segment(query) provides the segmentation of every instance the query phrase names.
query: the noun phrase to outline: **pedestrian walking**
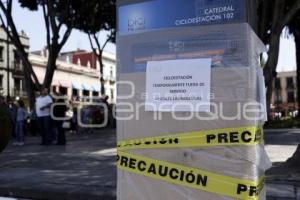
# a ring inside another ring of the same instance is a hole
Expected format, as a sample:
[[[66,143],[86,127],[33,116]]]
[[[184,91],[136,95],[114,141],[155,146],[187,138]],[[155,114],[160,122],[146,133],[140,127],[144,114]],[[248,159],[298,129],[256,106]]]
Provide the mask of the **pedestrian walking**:
[[[113,112],[112,105],[108,103],[109,96],[105,95],[103,99],[103,102],[105,105],[104,109],[108,110],[107,111],[107,115],[103,116],[107,118],[107,122],[106,127],[110,127],[110,128],[114,127],[113,122],[114,124],[114,118],[113,118],[114,116],[112,112]],[[105,111],[104,113],[106,113]]]
[[[38,128],[37,123],[37,119],[36,110],[35,108],[31,110],[29,114],[29,122],[30,120],[29,126],[29,130],[31,135],[36,136],[38,132],[37,130]]]
[[[20,146],[24,145],[25,126],[25,123],[27,119],[28,114],[25,108],[24,102],[21,100],[19,100],[18,103],[17,115],[16,120],[16,129],[15,127],[16,143],[15,141],[14,145],[18,145]]]
[[[51,125],[50,109],[53,102],[52,98],[51,97],[47,88],[44,88],[41,93],[41,97],[40,95],[36,100],[36,112],[38,123],[40,133],[42,137],[41,145],[49,145],[52,143],[53,139],[53,133]]]
[[[81,109],[81,119],[79,125],[80,126],[81,126],[80,132],[82,133],[86,133],[88,134],[93,132],[92,127],[91,129],[93,119],[92,118],[92,110],[91,106],[86,106]]]
[[[16,137],[15,133],[16,131],[15,132],[16,125],[17,113],[18,107],[15,102],[11,101],[8,103],[10,116],[12,123],[12,134],[11,134],[15,139]]]
[[[15,102],[11,101],[9,101],[8,104],[9,108],[9,112],[12,123],[12,131],[11,135],[15,138],[16,138],[16,129],[17,117],[18,107]]]
[[[63,127],[63,124],[64,120],[62,120],[66,115],[67,107],[65,103],[65,101],[61,95],[57,95],[60,97],[56,99],[56,104],[58,104],[53,107],[53,113],[54,117],[53,118],[55,126],[57,133],[57,141],[56,145],[66,145],[66,142],[65,131]]]
[[[73,134],[77,134],[79,133],[78,118],[77,108],[75,106],[73,109],[73,113],[71,121],[71,131]]]

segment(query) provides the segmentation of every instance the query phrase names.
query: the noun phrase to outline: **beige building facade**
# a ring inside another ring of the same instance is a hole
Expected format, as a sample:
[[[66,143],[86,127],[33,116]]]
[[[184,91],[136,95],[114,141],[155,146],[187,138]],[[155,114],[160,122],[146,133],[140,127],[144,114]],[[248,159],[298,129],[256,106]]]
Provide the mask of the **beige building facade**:
[[[57,68],[54,74],[52,82],[51,92],[57,92],[67,96],[70,101],[77,102],[89,102],[93,99],[101,98],[100,85],[100,73],[99,66],[96,68],[92,68],[88,66],[83,66],[79,63],[75,64],[71,62],[69,58],[65,57],[64,59],[58,59],[56,62]],[[47,54],[44,50],[39,53],[29,54],[29,59],[33,66],[35,72],[40,82],[44,82],[44,76],[46,72],[47,58]],[[110,81],[109,71],[105,70],[104,72],[106,95],[110,96],[109,101],[114,104],[116,100],[116,83]],[[113,54],[106,53],[103,55],[103,59],[105,66],[109,66],[109,69],[113,68],[115,74],[115,58]]]
[[[22,62],[17,53],[16,49],[12,43],[7,40],[7,35],[4,29],[0,28],[0,95],[5,97],[10,96],[8,97],[22,96],[26,96],[23,72]],[[26,34],[22,31],[20,34],[21,41],[24,46],[26,51],[29,51],[29,43],[30,41]]]
[[[271,108],[276,112],[282,112],[286,111],[288,113],[295,111],[298,109],[297,96],[297,78],[296,71],[289,71],[287,72],[280,72],[277,74],[277,78],[275,80],[273,88],[272,103]]]
[[[102,96],[100,90],[100,66],[96,59],[94,59],[95,63],[83,62],[85,62],[84,57],[79,56],[76,61],[72,57],[76,54],[80,53],[85,54],[92,54],[84,50],[77,51],[62,53],[56,61],[57,68],[54,74],[51,88],[52,92],[59,92],[67,96],[69,100],[79,103],[82,102],[90,102],[94,99],[101,98]],[[22,62],[18,55],[14,46],[10,41],[7,41],[7,33],[0,27],[0,96],[7,97],[13,99],[17,99],[21,98],[26,100],[27,96],[25,87]],[[116,58],[114,54],[106,52],[103,52],[103,58],[104,70],[103,75],[105,82],[105,95],[109,95],[109,102],[114,103],[116,102]],[[42,83],[44,79],[48,57],[47,50],[43,49],[44,50],[29,53],[28,57],[38,78],[40,83]],[[24,46],[26,51],[29,52],[30,40],[23,31],[20,34],[21,41]]]

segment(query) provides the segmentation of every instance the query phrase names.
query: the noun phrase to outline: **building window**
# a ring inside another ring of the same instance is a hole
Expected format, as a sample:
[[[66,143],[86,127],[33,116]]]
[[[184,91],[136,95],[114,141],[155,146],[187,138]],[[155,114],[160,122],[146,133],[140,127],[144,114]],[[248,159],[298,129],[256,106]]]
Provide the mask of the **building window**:
[[[288,103],[294,103],[295,101],[295,96],[293,90],[292,92],[288,92],[288,96],[287,94],[288,98],[287,99]]]
[[[99,96],[99,92],[93,91],[92,96],[94,97],[98,97]]]
[[[282,99],[281,92],[280,90],[276,90],[275,93],[275,103],[278,104],[282,103]]]
[[[16,78],[15,80],[14,78],[14,82],[15,90],[20,91],[21,89],[21,80]]]
[[[56,86],[51,86],[51,93],[52,93],[56,92]]]
[[[89,101],[90,91],[86,90],[83,90],[82,95],[83,93],[84,98],[81,100],[85,101]]]
[[[83,96],[89,96],[89,91],[87,90],[83,90]]]
[[[3,46],[0,46],[0,61],[3,61],[3,48],[4,50]]]
[[[111,101],[113,101],[114,97],[114,91],[115,90],[111,89]]]
[[[14,52],[14,60],[16,63],[20,63],[21,60],[17,51],[15,49]]]
[[[16,70],[21,70],[21,64],[20,66],[21,62],[20,58],[16,50],[14,50],[14,66]]]
[[[275,89],[281,89],[281,83],[279,78],[276,78],[275,81]]]
[[[0,90],[4,89],[3,88],[3,75],[0,75]]]
[[[67,95],[68,91],[68,88],[64,87],[59,87],[59,93],[62,95]]]
[[[21,81],[22,90],[25,92],[26,92],[26,88],[25,81],[23,78]]]
[[[113,70],[111,66],[110,71],[110,76],[112,79],[113,75]]]
[[[78,90],[76,89],[72,89],[72,95],[73,97],[77,97],[78,95]]]
[[[73,87],[72,92],[72,100],[75,101],[79,101],[79,93],[78,89],[74,89]]]
[[[294,89],[294,84],[293,77],[287,77],[286,80],[287,85],[287,89]]]

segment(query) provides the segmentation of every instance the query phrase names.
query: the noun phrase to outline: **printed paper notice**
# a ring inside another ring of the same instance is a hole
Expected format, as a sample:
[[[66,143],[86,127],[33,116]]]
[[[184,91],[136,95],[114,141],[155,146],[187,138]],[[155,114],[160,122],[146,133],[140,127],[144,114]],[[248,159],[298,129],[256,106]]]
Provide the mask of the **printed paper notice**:
[[[211,77],[211,59],[187,59],[179,60],[157,61],[151,61],[147,63],[146,76],[146,102],[145,111],[177,112],[210,112],[210,99]]]

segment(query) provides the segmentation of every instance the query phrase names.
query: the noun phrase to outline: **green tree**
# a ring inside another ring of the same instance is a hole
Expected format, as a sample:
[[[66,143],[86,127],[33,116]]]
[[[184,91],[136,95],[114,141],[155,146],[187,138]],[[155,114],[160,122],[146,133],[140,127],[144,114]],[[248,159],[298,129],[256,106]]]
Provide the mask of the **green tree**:
[[[21,59],[24,67],[24,73],[26,89],[28,94],[31,106],[35,105],[34,104],[34,93],[33,88],[39,89],[44,88],[50,88],[56,66],[56,61],[62,48],[68,39],[71,33],[72,28],[63,24],[69,21],[73,21],[74,16],[74,12],[73,5],[77,6],[77,0],[58,1],[60,0],[18,0],[22,8],[27,8],[31,11],[36,11],[40,8],[42,10],[45,24],[46,32],[45,37],[49,54],[46,69],[46,71],[43,84],[39,82],[31,64],[28,59],[28,54],[25,49],[21,42],[19,35],[12,16],[12,0],[8,0],[6,1],[0,1],[0,19],[2,23],[2,27],[6,30],[12,43],[14,44]]]
[[[39,89],[40,85],[36,75],[33,70],[32,66],[28,59],[28,54],[25,49],[25,48],[22,44],[16,27],[12,16],[12,5],[13,1],[12,0],[8,0],[5,4],[3,1],[0,1],[0,12],[1,10],[0,16],[1,24],[4,29],[8,35],[9,36],[9,40],[13,43],[16,48],[18,56],[19,56],[22,61],[23,66],[23,70],[25,81],[26,90],[29,98],[29,101],[32,108],[33,106],[35,101],[34,96],[34,82],[36,83],[36,87]]]
[[[278,62],[280,42],[280,37],[283,30],[296,16],[300,8],[300,0],[258,0],[259,7],[258,11],[259,15],[257,31],[258,35],[262,40],[265,44],[269,46],[268,51],[268,59],[264,68],[264,74],[266,82],[267,92],[267,99],[268,111],[270,111],[271,99],[273,90],[272,89],[274,78],[277,76],[276,69]]]
[[[292,19],[288,25],[288,29],[290,34],[294,36],[295,45],[296,47],[296,54],[297,72],[297,85],[299,89],[300,87],[300,11],[298,11],[296,16]],[[299,104],[300,105],[300,90],[297,90],[297,98],[298,106]],[[299,106],[298,107],[298,117],[300,117],[300,106]]]
[[[104,67],[102,59],[103,52],[105,48],[109,42],[115,42],[116,24],[116,0],[92,0],[88,1],[82,0],[77,0],[73,8],[74,10],[74,18],[71,20],[63,21],[66,19],[61,19],[63,23],[67,24],[67,26],[71,28],[75,28],[87,34],[94,54],[96,55],[100,66],[100,74],[101,94],[104,95],[105,93],[103,71],[103,67]],[[99,36],[102,32],[106,34],[105,41],[101,44]]]
[[[296,15],[290,22],[288,25],[289,31],[289,33],[293,35],[294,37],[296,49],[296,54],[297,74],[297,94],[298,110],[298,114],[297,118],[300,119],[300,11],[298,11]],[[300,167],[300,145],[299,143],[296,151],[292,157],[287,161],[287,164],[290,166]]]
[[[22,7],[27,8],[32,11],[36,11],[42,8],[45,25],[46,30],[46,34],[47,50],[49,51],[47,64],[45,76],[44,81],[41,88],[50,88],[52,81],[55,69],[56,69],[56,61],[62,48],[68,39],[71,33],[72,28],[64,25],[64,21],[72,20],[73,15],[73,4],[77,4],[75,0],[60,1],[58,0],[19,0]],[[65,19],[63,20],[57,20],[59,19]]]
[[[267,92],[267,97],[268,113],[270,113],[271,100],[273,89],[273,82],[277,75],[276,69],[278,62],[279,53],[280,41],[281,34],[284,28],[288,26],[291,32],[295,37],[296,46],[297,52],[297,65],[299,66],[300,61],[299,60],[299,28],[300,0],[258,0],[259,5],[258,14],[259,12],[258,35],[262,40],[265,44],[269,46],[268,55],[268,59],[265,65],[264,70],[264,74],[266,82]],[[300,149],[300,145],[298,145],[298,149],[293,156],[287,163],[291,166],[299,166]],[[298,66],[297,68],[298,84],[299,89],[300,83],[300,71]],[[299,91],[298,89],[298,102],[300,100]]]

